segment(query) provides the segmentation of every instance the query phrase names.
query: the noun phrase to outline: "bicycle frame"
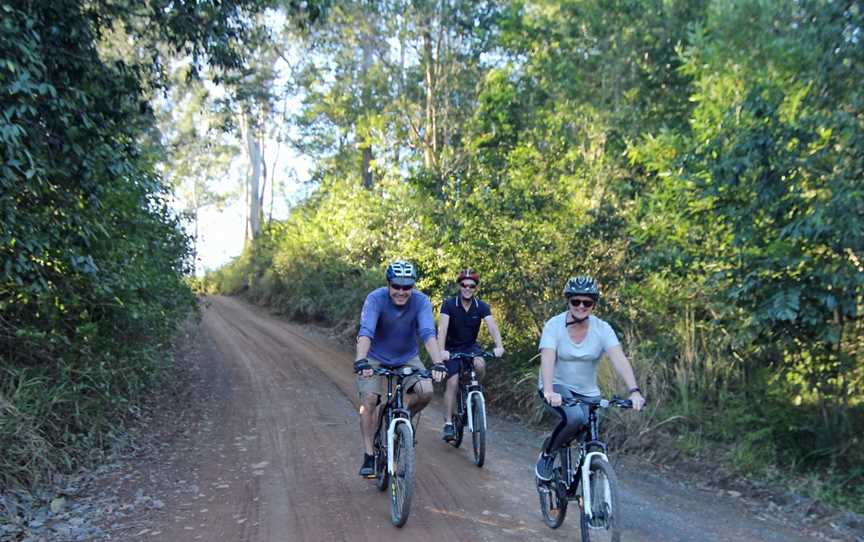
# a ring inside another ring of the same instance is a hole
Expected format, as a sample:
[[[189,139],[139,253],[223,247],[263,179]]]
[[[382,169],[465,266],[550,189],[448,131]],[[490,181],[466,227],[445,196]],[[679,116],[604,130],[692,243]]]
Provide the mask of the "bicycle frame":
[[[490,358],[489,354],[477,356],[459,353],[452,357],[456,358],[458,356],[460,362],[459,385],[459,395],[464,401],[464,405],[467,412],[468,423],[467,425],[469,432],[474,432],[474,410],[471,406],[473,397],[478,397],[481,408],[485,411],[485,398],[482,391],[482,387],[477,379],[476,373],[473,364],[474,357],[483,357]],[[462,384],[462,378],[463,374],[471,378],[467,384]]]
[[[578,443],[580,460],[575,470],[572,466],[572,452],[573,442],[569,443],[558,452],[566,455],[566,461],[561,462],[565,469],[565,476],[563,481],[569,493],[578,472],[583,502],[582,508],[589,520],[593,519],[592,508],[592,501],[590,487],[590,466],[593,458],[598,457],[608,462],[607,445],[599,439],[599,423],[597,412],[598,408],[608,408],[612,403],[608,400],[604,399],[597,403],[589,403],[589,417],[586,438]],[[602,494],[609,495],[608,486]],[[608,480],[603,482],[608,484]]]
[[[396,431],[399,424],[406,424],[412,439],[414,432],[411,422],[411,415],[408,409],[403,405],[403,398],[402,379],[409,374],[390,372],[386,373],[387,383],[387,398],[382,406],[378,424],[379,429],[387,417],[387,470],[390,475],[395,474],[395,467],[394,448]]]

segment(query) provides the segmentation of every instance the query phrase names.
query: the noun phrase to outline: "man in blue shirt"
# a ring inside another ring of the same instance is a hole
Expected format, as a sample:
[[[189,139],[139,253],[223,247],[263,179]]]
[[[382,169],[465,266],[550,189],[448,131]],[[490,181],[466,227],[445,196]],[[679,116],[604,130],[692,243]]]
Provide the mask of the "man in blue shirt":
[[[432,372],[435,381],[441,381],[446,373],[437,342],[431,301],[424,293],[414,290],[417,274],[414,265],[405,261],[395,261],[388,266],[386,274],[388,286],[374,290],[367,295],[361,314],[360,328],[357,339],[354,371],[358,373],[357,388],[360,395],[360,425],[364,448],[364,461],[359,473],[363,477],[374,477],[373,437],[375,430],[375,412],[381,396],[386,393],[384,377],[373,376],[373,368],[381,366],[388,368],[407,366],[424,368],[419,356],[417,337],[421,339],[433,363]],[[433,392],[432,383],[426,378],[413,375],[402,381],[407,392],[406,403],[412,414],[418,413],[430,402]]]

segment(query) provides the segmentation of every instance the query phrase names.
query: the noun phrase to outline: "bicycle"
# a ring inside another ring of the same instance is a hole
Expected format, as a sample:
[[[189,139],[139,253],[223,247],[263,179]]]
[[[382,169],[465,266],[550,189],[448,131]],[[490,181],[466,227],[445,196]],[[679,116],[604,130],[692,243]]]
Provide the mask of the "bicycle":
[[[486,444],[486,419],[485,400],[482,387],[477,378],[473,362],[474,357],[482,357],[487,359],[495,357],[492,353],[485,351],[477,354],[455,353],[450,356],[450,360],[456,360],[460,361],[459,382],[456,400],[456,412],[453,421],[456,438],[450,444],[456,448],[460,447],[463,439],[465,426],[467,426],[472,438],[474,464],[481,468],[485,464]]]
[[[415,444],[411,413],[404,405],[403,388],[403,379],[415,374],[425,378],[431,378],[431,373],[424,369],[407,366],[393,369],[381,367],[373,369],[373,374],[387,378],[387,398],[379,407],[378,421],[373,442],[373,450],[375,469],[375,485],[381,492],[390,486],[391,522],[397,527],[403,527],[409,516],[413,490],[415,459]]]
[[[607,455],[607,446],[599,437],[599,422],[597,410],[613,406],[632,409],[632,401],[614,397],[610,400],[602,399],[598,402],[589,402],[576,399],[565,400],[561,406],[574,406],[581,403],[588,406],[589,418],[586,427],[570,442],[561,447],[555,461],[552,479],[548,481],[537,480],[537,488],[544,522],[552,529],[560,527],[566,516],[568,501],[576,500],[581,510],[580,525],[582,542],[608,540],[612,542],[619,542],[621,537],[620,524],[621,512],[618,499],[617,477]],[[545,450],[550,435],[543,444]],[[574,445],[577,457],[573,459]]]

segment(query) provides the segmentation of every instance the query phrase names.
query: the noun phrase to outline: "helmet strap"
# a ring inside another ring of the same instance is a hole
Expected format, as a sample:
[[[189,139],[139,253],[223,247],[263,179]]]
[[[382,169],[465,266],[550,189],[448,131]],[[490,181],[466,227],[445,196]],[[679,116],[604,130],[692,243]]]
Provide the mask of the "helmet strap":
[[[570,315],[572,319],[573,320],[569,322],[565,322],[565,327],[568,327],[572,325],[580,324],[584,322],[588,319],[588,316],[581,318],[582,319],[574,317],[571,312]]]

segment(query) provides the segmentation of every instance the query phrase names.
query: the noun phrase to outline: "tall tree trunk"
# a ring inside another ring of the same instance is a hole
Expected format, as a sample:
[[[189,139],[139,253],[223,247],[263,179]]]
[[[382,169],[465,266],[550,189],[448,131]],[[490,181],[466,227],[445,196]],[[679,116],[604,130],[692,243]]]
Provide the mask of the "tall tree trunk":
[[[247,178],[247,218],[246,241],[253,240],[261,231],[261,212],[260,185],[262,172],[261,163],[261,148],[249,114],[244,112],[242,119],[242,128],[246,145],[246,150],[250,167]]]
[[[437,141],[435,122],[435,62],[431,29],[433,19],[429,16],[422,34],[423,38],[423,56],[425,67],[426,94],[425,99],[425,128],[423,136],[424,150],[424,165],[430,169],[435,169],[436,165]]]
[[[370,27],[368,23],[364,22],[366,36],[363,42],[363,78],[362,105],[364,112],[368,112],[372,110],[372,97],[369,74],[372,68],[372,39]],[[371,163],[373,159],[373,154],[367,126],[363,141],[359,141],[362,152],[362,168],[361,173],[363,186],[368,189],[372,188],[374,181],[371,169]]]

